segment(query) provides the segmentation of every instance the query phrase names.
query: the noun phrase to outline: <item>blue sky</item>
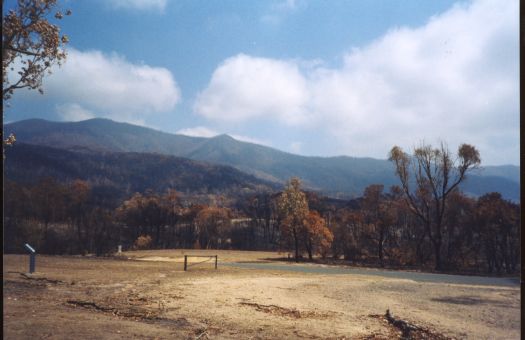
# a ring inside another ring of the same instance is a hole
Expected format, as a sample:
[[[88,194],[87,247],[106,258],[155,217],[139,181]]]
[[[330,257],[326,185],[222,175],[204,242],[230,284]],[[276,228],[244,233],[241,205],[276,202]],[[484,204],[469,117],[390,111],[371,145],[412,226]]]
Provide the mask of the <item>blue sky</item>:
[[[61,121],[103,117],[142,125],[169,132],[206,137],[226,132],[239,140],[255,142],[298,154],[327,156],[342,155],[383,158],[394,144],[409,150],[423,142],[434,144],[445,141],[453,151],[463,142],[477,145],[484,165],[519,164],[519,40],[518,1],[424,1],[278,0],[274,1],[134,0],[63,0],[59,6],[74,13],[59,23],[70,39],[67,63],[44,80],[45,95],[23,90],[16,93],[5,110],[5,122],[35,117]],[[5,1],[4,11],[13,5],[13,1]]]

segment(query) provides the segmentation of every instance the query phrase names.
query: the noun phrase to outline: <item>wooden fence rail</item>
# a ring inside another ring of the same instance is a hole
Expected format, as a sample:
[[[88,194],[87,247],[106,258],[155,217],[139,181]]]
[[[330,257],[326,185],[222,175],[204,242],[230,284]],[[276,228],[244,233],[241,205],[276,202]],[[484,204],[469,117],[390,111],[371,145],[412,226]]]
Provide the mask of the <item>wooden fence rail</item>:
[[[215,258],[215,269],[217,269],[218,265],[218,255],[207,256],[205,255],[184,255],[184,271],[187,271],[188,264],[187,259],[189,257],[202,257],[211,258]]]

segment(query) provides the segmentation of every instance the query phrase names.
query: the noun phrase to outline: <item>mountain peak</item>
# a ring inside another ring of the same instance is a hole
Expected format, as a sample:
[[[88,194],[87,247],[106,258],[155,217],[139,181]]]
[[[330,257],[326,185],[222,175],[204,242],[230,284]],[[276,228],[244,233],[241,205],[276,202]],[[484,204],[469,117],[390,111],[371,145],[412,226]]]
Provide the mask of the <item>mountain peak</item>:
[[[116,122],[113,120],[108,118],[98,117],[94,117],[96,118],[92,118],[81,121],[77,121],[80,123],[89,122]]]
[[[222,134],[212,137],[212,139],[221,140],[235,140],[234,138],[227,134]]]

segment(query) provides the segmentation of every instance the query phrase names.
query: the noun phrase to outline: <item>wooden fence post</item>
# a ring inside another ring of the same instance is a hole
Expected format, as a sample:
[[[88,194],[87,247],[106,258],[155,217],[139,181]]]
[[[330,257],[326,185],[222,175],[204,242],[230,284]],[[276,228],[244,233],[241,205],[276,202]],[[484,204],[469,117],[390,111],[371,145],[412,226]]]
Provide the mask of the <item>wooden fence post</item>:
[[[187,269],[187,255],[185,255],[184,258],[184,271],[188,270]]]
[[[218,257],[219,256],[215,255],[215,269],[217,269],[217,265]]]

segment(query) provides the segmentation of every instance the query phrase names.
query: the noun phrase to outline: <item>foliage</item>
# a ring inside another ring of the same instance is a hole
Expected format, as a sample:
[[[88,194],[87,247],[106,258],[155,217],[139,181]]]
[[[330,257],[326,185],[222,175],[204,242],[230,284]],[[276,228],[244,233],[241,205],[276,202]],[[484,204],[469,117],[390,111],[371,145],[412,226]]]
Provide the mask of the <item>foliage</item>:
[[[314,253],[320,253],[324,259],[329,251],[333,238],[332,232],[327,228],[325,220],[321,217],[317,211],[309,211],[304,220],[303,223],[305,235],[305,244],[310,260],[312,260]]]
[[[283,193],[259,193],[245,198],[244,204],[218,207],[181,200],[182,194],[172,189],[161,193],[150,191],[133,194],[119,204],[102,198],[105,194],[89,182],[78,179],[63,183],[51,178],[43,178],[31,183],[24,184],[6,180],[4,190],[4,252],[24,252],[23,244],[27,242],[34,246],[39,253],[60,254],[81,254],[90,253],[101,255],[114,252],[118,245],[163,248],[228,248],[252,250],[263,249],[278,250],[279,242],[293,249],[296,240],[299,256],[306,252],[310,258],[332,256],[338,260],[341,256],[353,263],[429,269],[433,264],[434,249],[423,220],[415,215],[401,187],[393,187],[385,194],[381,185],[369,186],[359,198],[347,201],[330,199],[300,190],[300,180],[291,180]],[[447,270],[477,272],[516,273],[520,268],[520,205],[504,200],[499,193],[491,193],[476,199],[453,190],[447,198],[447,209],[443,221],[442,258]],[[149,242],[136,241],[148,234]],[[268,232],[273,232],[274,242],[269,241]],[[296,224],[291,223],[296,211]],[[223,203],[232,202],[218,199]]]
[[[306,196],[301,190],[301,183],[299,179],[293,176],[288,183],[285,189],[280,196],[278,202],[278,207],[281,218],[281,232],[284,240],[292,240],[294,245],[296,261],[299,257],[299,244],[301,235],[304,231],[303,226],[303,222],[309,212]]]
[[[6,146],[13,146],[16,141],[16,137],[15,134],[11,133],[4,141],[3,139],[3,145]],[[3,154],[4,160],[5,158],[5,150]]]
[[[380,264],[382,267],[383,265],[384,245],[388,236],[388,227],[392,224],[389,214],[390,213],[383,194],[384,185],[371,185],[366,188],[365,189],[362,202],[362,210],[370,239],[377,243],[377,251]]]
[[[361,240],[363,240],[363,230],[364,220],[362,212],[349,209],[341,209],[335,214],[332,228],[334,236],[334,241],[332,245],[332,252],[335,258],[339,258],[340,254],[344,256],[344,259],[354,261],[359,260],[365,247],[362,247]]]
[[[23,88],[36,89],[43,94],[42,79],[45,73],[50,73],[52,65],[56,64],[61,65],[67,57],[63,47],[69,40],[66,35],[60,36],[60,30],[58,26],[51,23],[49,17],[53,13],[57,0],[18,0],[18,5],[16,9],[10,10],[4,15],[2,23],[2,56],[3,90],[3,101],[8,100],[12,95],[14,90]],[[64,14],[57,10],[53,17],[59,20],[63,18]],[[19,75],[14,80],[9,78],[14,71]],[[67,10],[65,15],[70,15],[71,11]]]
[[[22,250],[23,243],[30,242],[39,252],[53,254],[94,252],[100,255],[108,252],[115,247],[117,237],[113,214],[107,207],[96,206],[90,185],[83,181],[78,180],[64,185],[51,178],[44,178],[32,185],[21,185],[8,181],[6,185],[5,197],[6,209],[5,222],[6,242],[6,252],[16,252]]]
[[[481,161],[477,149],[471,145],[463,144],[458,148],[457,159],[453,160],[448,148],[442,143],[438,149],[428,145],[422,145],[415,149],[412,157],[407,154],[397,145],[392,148],[389,155],[389,159],[395,166],[395,172],[401,182],[403,192],[408,204],[412,211],[422,222],[434,249],[436,271],[443,268],[442,254],[443,240],[445,231],[443,227],[448,207],[448,198],[452,192],[458,188],[459,184],[465,180],[468,172],[477,167]],[[410,178],[412,173],[415,178],[416,188],[412,191]]]
[[[476,224],[479,228],[480,239],[489,272],[493,272],[495,270],[499,273],[503,272],[512,273],[517,269],[518,262],[520,255],[520,217],[519,206],[503,199],[499,193],[490,193],[483,196],[478,200],[477,207],[477,213],[475,218]]]
[[[116,215],[118,220],[127,226],[131,228],[130,230],[132,237],[137,237],[143,234],[154,235],[154,244],[158,247],[162,246],[163,241],[168,241],[163,233],[166,225],[174,226],[179,217],[179,213],[178,196],[175,190],[168,190],[165,195],[159,195],[149,190],[145,194],[136,193],[128,200],[124,201],[121,206],[116,209]]]
[[[295,260],[299,259],[301,250],[303,245],[308,254],[309,259],[312,260],[314,254],[321,253],[324,258],[327,254],[333,239],[333,234],[328,228],[325,221],[316,210],[310,211],[307,196],[301,189],[301,182],[297,177],[291,178],[286,187],[277,200],[277,206],[280,217],[281,235],[283,241],[289,244],[293,242],[293,246],[295,251]],[[310,194],[309,196],[315,205],[320,205],[318,197]]]
[[[197,232],[200,246],[201,249],[206,249],[223,247],[227,246],[226,235],[230,228],[231,214],[230,210],[226,208],[214,207],[206,207],[199,211],[195,218],[195,224],[197,228]]]
[[[149,249],[151,246],[152,242],[152,238],[148,235],[140,235],[136,240],[133,247],[134,249],[141,250]]]

